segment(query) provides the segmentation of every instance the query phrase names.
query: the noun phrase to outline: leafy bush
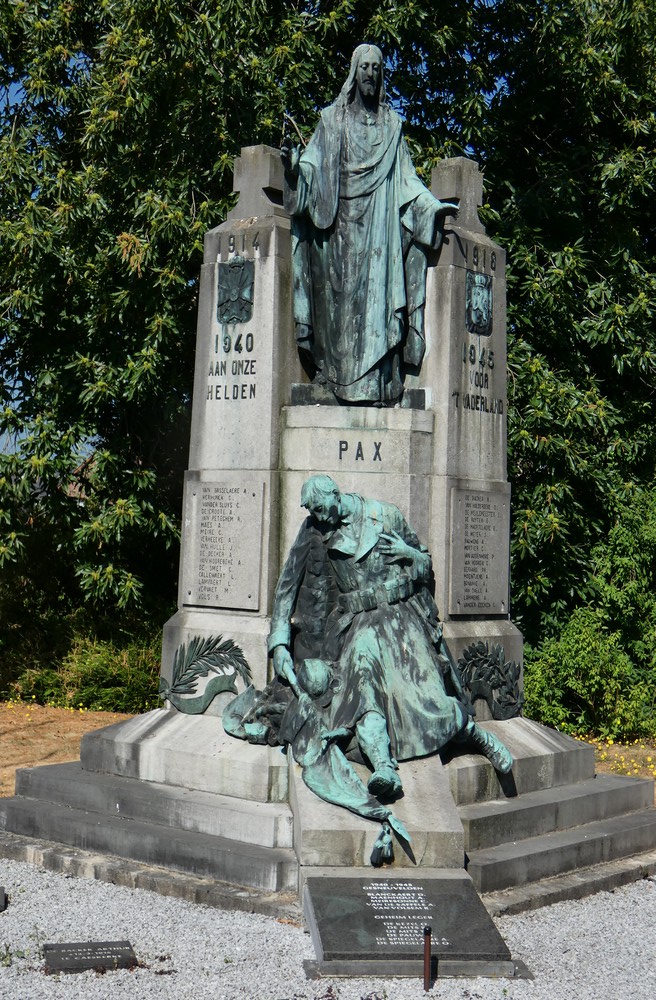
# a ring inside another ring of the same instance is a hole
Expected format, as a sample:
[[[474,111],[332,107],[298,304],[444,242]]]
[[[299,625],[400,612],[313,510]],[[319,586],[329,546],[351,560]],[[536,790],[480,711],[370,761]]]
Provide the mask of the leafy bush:
[[[617,738],[656,736],[656,717],[652,714],[656,699],[656,670],[652,671],[650,677],[641,677],[622,646],[620,633],[608,631],[604,624],[603,613],[599,609],[582,608],[574,612],[559,638],[546,640],[536,651],[529,650],[525,663],[525,713],[540,722],[571,733],[590,733]]]
[[[589,606],[575,610],[558,637],[547,638],[535,649],[527,648],[525,662],[526,714],[537,720],[570,732],[589,733],[616,738],[656,737],[656,488],[643,489],[627,488],[627,498],[616,507],[614,524],[605,540],[594,548],[591,583],[595,594]]]
[[[147,711],[158,706],[159,650],[159,636],[153,636],[149,639],[134,639],[121,647],[113,641],[84,637],[77,638],[69,652],[57,667],[27,667],[11,686],[13,695],[25,700],[34,698],[37,702],[54,706],[132,713]]]

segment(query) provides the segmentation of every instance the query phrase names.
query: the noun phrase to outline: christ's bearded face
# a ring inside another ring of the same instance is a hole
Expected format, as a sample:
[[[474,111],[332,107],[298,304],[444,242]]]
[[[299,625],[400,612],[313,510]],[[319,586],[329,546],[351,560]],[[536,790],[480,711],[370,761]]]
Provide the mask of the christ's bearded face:
[[[368,100],[373,99],[378,92],[379,84],[382,70],[381,61],[373,49],[367,49],[361,55],[356,72],[356,80],[358,89],[362,97]]]

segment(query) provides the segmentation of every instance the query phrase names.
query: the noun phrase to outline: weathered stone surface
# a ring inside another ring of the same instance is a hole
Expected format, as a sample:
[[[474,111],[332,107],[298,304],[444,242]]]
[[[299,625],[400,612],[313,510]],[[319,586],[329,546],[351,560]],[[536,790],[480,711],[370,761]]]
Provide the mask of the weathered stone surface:
[[[267,848],[211,835],[164,827],[144,821],[118,818],[109,809],[101,813],[79,810],[46,801],[16,797],[4,801],[2,820],[4,829],[29,836],[80,847],[194,875],[275,891],[288,891],[296,883],[296,861],[291,849]]]
[[[264,802],[286,802],[288,792],[287,761],[279,749],[255,747],[246,742],[238,742],[226,735],[219,719],[205,716],[189,716],[171,711],[155,710],[146,714],[85,735],[81,745],[81,762],[85,770],[102,772],[225,795],[238,794],[241,798]]]
[[[79,761],[18,770],[16,776],[16,796],[59,803],[70,808],[102,813],[110,809],[113,814],[126,820],[146,821],[159,826],[200,833],[264,847],[292,848],[292,813],[287,803],[255,801],[236,794],[230,795],[213,793],[105,773],[83,770]]]
[[[254,684],[260,688],[266,684],[268,673],[268,665],[266,649],[266,640],[269,629],[269,618],[263,615],[255,615],[244,612],[223,610],[219,613],[213,608],[183,608],[168,620],[163,630],[161,677],[170,683],[175,653],[180,645],[195,636],[207,637],[221,635],[226,639],[231,639],[240,646],[250,667]],[[210,706],[206,715],[220,716],[225,702],[219,697]],[[198,692],[202,691],[204,682],[200,678]]]
[[[303,372],[293,342],[291,311],[290,221],[282,208],[282,172],[278,150],[263,146],[244,148],[236,166],[234,186],[240,193],[238,205],[226,222],[207,233],[200,284],[189,471],[186,475],[178,613],[165,626],[161,674],[170,675],[175,648],[195,635],[222,635],[242,646],[256,682],[266,683],[267,662],[259,636],[266,633],[271,599],[279,567],[279,416],[281,407],[289,402],[291,384],[303,380]],[[230,502],[230,490],[240,489],[240,510],[210,506]],[[199,608],[207,611],[204,619],[198,619]]]
[[[240,193],[236,206],[227,214],[227,221],[241,221],[247,219],[274,216],[287,220],[288,216],[282,205],[283,170],[278,150],[264,145],[242,147],[239,157],[235,158],[234,169],[233,190]]]
[[[403,823],[410,834],[412,856],[407,855],[396,837],[394,842],[395,868],[462,868],[464,859],[463,829],[449,788],[447,774],[438,756],[404,762],[398,767],[404,790],[403,797],[392,805],[393,812]],[[374,843],[380,831],[378,823],[365,820],[346,810],[337,808],[320,799],[303,784],[299,767],[291,762],[290,799],[295,819],[294,847],[303,871],[302,880],[308,877],[313,866],[368,866]],[[370,774],[362,765],[355,766],[365,783]]]
[[[571,829],[503,844],[487,849],[472,851],[469,855],[467,868],[479,892],[494,892],[511,886],[534,882],[566,872],[634,855],[653,848],[656,838],[656,808],[602,820]]]
[[[510,526],[510,502],[509,490],[475,490],[452,488],[450,517],[452,533],[449,574],[449,599],[447,610],[450,615],[483,614],[487,616],[508,614],[508,580],[509,534]]]
[[[430,411],[357,407],[314,406],[310,408],[290,407],[283,409],[281,447],[281,555],[286,555],[306,514],[299,505],[302,483],[312,474],[323,473],[337,478],[344,492],[356,492],[396,504],[424,541],[430,532],[430,509],[433,415]]]
[[[185,546],[181,564],[181,602],[183,606],[207,607],[259,611],[261,602],[260,583],[264,534],[264,482],[255,480],[237,485],[234,479],[217,478],[213,481],[193,474],[188,477],[182,522],[189,527],[185,536]]]
[[[562,786],[592,778],[595,772],[593,748],[561,733],[546,728],[524,717],[503,721],[486,721],[481,727],[493,733],[507,746],[515,760],[511,775],[499,776],[487,760],[477,755],[467,754],[451,756],[456,748],[447,748],[442,759],[448,759],[447,767],[451,790],[457,805],[466,805],[491,799],[510,798],[543,788]]]
[[[636,779],[607,774],[601,774],[581,782],[536,790],[510,799],[492,800],[460,807],[458,811],[465,829],[465,848],[468,852],[497,846],[506,842],[523,840],[650,808],[654,800],[654,787],[652,779]]]

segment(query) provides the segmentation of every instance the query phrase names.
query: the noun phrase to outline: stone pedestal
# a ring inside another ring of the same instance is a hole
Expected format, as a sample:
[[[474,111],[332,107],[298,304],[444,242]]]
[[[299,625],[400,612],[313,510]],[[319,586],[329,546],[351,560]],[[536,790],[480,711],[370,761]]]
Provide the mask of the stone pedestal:
[[[510,514],[510,486],[507,480],[506,303],[505,252],[487,237],[476,211],[482,202],[482,176],[476,163],[463,157],[443,161],[432,172],[432,191],[443,200],[460,199],[460,209],[456,225],[450,225],[436,263],[428,272],[426,317],[427,351],[420,377],[428,390],[435,419],[430,529],[427,543],[432,555],[438,605],[451,650],[457,658],[469,643],[482,640],[503,645],[507,658],[522,662],[522,636],[510,621],[509,546]]]
[[[278,151],[264,146],[245,148],[235,166],[235,190],[241,194],[227,221],[207,234],[200,286],[189,470],[185,481],[178,611],[164,626],[162,676],[170,681],[175,649],[194,636],[220,635],[237,643],[243,650],[258,688],[266,683],[266,645],[272,596],[279,569],[279,486],[278,473],[280,409],[290,400],[290,386],[303,376],[293,341],[291,304],[290,223],[281,205],[282,170]]]

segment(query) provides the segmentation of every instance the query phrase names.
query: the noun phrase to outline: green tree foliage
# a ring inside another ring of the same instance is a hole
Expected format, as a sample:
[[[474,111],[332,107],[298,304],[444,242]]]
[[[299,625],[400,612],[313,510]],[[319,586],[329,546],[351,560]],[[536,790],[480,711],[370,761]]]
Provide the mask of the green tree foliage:
[[[158,688],[161,638],[159,629],[153,629],[151,635],[120,642],[77,636],[57,664],[43,667],[28,667],[11,686],[11,695],[26,701],[35,700],[39,703],[59,707],[100,711],[115,711],[135,714],[148,711],[159,706]]]
[[[557,630],[567,610],[594,597],[590,584],[593,546],[608,531],[623,496],[631,497],[631,482],[654,482],[654,433],[651,412],[656,379],[656,293],[654,184],[656,180],[656,68],[653,58],[656,10],[651,0],[570,0],[561,2],[499,4],[499,17],[507,18],[508,31],[499,23],[497,63],[501,85],[490,101],[482,140],[489,150],[487,174],[497,236],[509,250],[511,475],[514,492],[513,565],[517,612],[529,637]]]
[[[423,177],[438,157],[466,152],[480,160],[485,171],[487,231],[509,251],[510,477],[514,486],[513,539],[514,614],[534,645],[542,635],[555,635],[577,607],[598,600],[598,545],[617,524],[628,525],[636,485],[653,483],[655,441],[650,411],[656,377],[654,231],[656,68],[653,58],[656,12],[652,0],[411,0],[373,4],[358,0],[92,0],[8,0],[0,10],[0,370],[0,560],[3,574],[0,606],[8,623],[61,617],[83,597],[106,611],[173,596],[175,586],[177,523],[188,432],[197,284],[204,230],[220,222],[230,203],[232,162],[242,145],[279,142],[285,110],[307,136],[342,84],[354,44],[365,39],[381,44],[388,61],[388,93],[406,118],[405,132]]]
[[[616,520],[607,537],[593,548],[591,584],[595,594],[592,607],[579,607],[570,616],[559,635],[545,639],[536,650],[528,650],[526,660],[526,710],[529,715],[546,723],[578,733],[596,733],[615,738],[656,737],[656,492],[634,489],[616,513]]]

